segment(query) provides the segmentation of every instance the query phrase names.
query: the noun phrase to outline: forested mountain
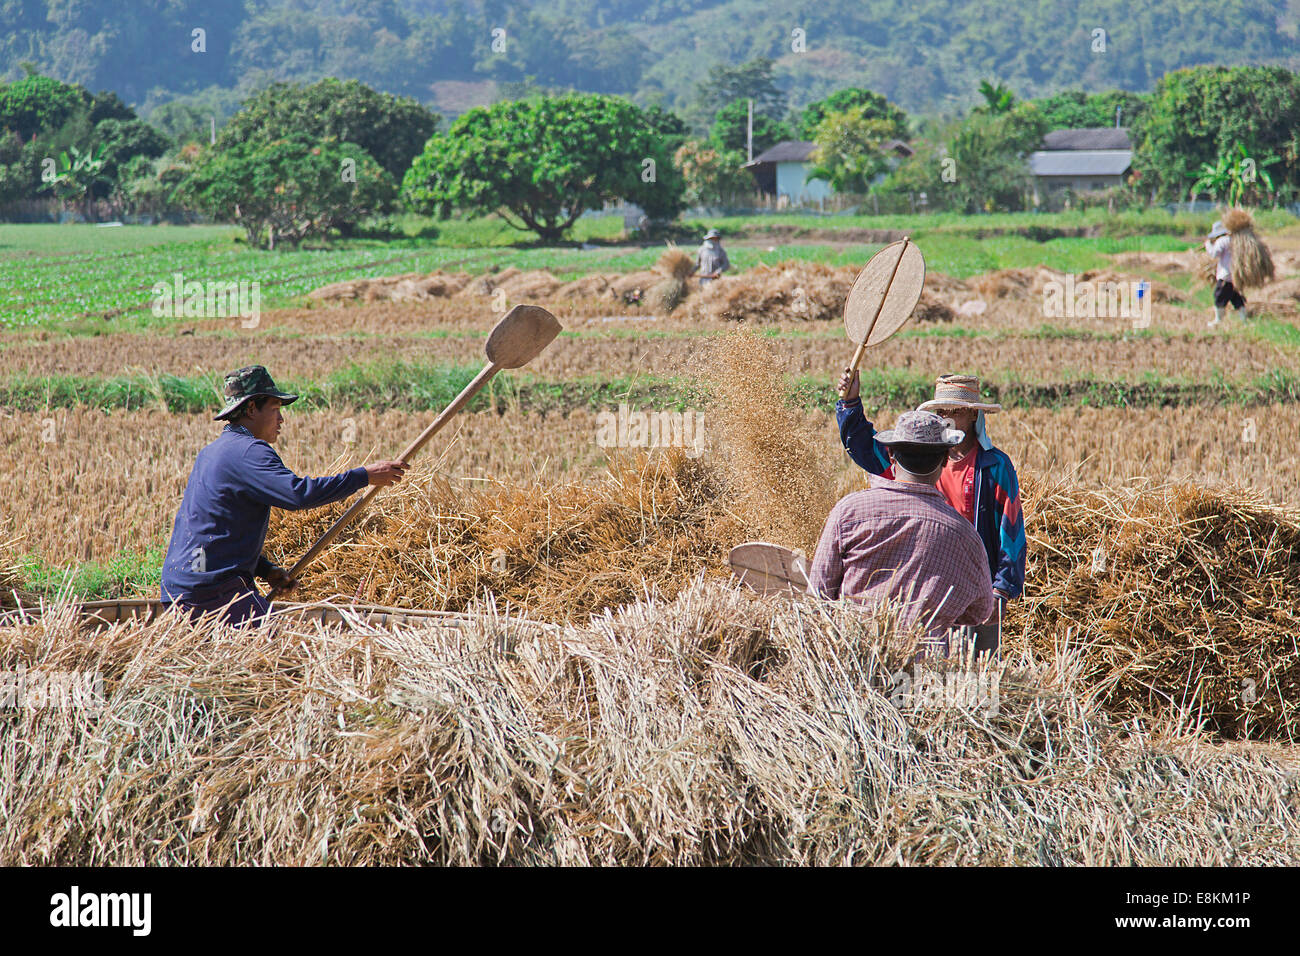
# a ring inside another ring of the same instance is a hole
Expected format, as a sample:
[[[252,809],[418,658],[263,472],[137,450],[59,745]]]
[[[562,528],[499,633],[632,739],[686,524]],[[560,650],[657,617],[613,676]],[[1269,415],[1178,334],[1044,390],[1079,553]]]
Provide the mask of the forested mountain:
[[[776,77],[793,108],[847,85],[874,89],[913,114],[951,113],[974,102],[979,79],[996,78],[1027,98],[1066,88],[1148,90],[1162,73],[1195,63],[1300,65],[1299,0],[781,0],[192,0],[0,0],[0,80],[23,76],[23,65],[93,90],[110,89],[148,113],[155,105],[178,97],[227,115],[244,93],[278,79],[356,78],[383,91],[413,96],[446,115],[532,85],[623,94],[689,113],[699,83],[711,65],[766,56],[776,60]]]

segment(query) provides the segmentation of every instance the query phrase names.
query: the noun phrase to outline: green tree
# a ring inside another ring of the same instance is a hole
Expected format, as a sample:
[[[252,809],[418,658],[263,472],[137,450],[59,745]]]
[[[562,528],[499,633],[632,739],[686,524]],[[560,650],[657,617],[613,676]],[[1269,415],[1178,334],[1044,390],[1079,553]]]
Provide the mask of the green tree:
[[[370,154],[395,181],[399,181],[437,127],[438,117],[414,100],[377,92],[355,80],[344,81],[328,78],[308,86],[277,82],[249,99],[220,132],[216,146],[221,150],[244,142],[269,142],[288,137],[301,137],[322,142],[328,139],[354,143]]]
[[[786,96],[776,85],[774,77],[774,63],[770,58],[760,56],[735,66],[720,64],[711,67],[706,78],[697,85],[696,104],[698,113],[707,124],[711,124],[718,112],[733,103],[753,99],[755,115],[762,115],[774,120],[782,120],[786,110]]]
[[[887,158],[880,146],[895,135],[897,126],[889,120],[869,117],[867,106],[855,106],[844,111],[827,114],[815,131],[813,161],[815,166],[807,178],[825,180],[838,192],[861,194],[868,192],[875,178],[888,169]]]
[[[682,181],[660,136],[645,113],[626,99],[596,94],[572,94],[499,103],[469,110],[456,120],[445,134],[433,137],[405,177],[403,192],[412,208],[446,217],[454,210],[485,214],[495,212],[517,229],[531,229],[548,242],[561,238],[583,212],[622,198],[639,205],[652,217],[671,216],[681,209]]]
[[[23,144],[17,133],[11,130],[0,131],[0,205],[19,200],[30,192],[32,185],[32,175],[23,162]]]
[[[688,140],[679,147],[674,156],[674,161],[682,176],[684,183],[683,198],[686,204],[712,206],[729,204],[739,197],[751,195],[756,189],[752,175],[742,167],[745,161],[744,153],[719,149],[715,143],[697,140]]]
[[[1271,174],[1280,194],[1295,195],[1300,183],[1300,76],[1282,67],[1199,67],[1167,73],[1157,84],[1148,109],[1132,130],[1136,148],[1134,164],[1144,183],[1151,183],[1159,196],[1179,200],[1202,177],[1205,165],[1215,166],[1225,145],[1240,143],[1250,157],[1280,156],[1281,160]]]
[[[748,101],[738,100],[730,103],[718,111],[711,130],[710,138],[720,149],[745,154],[748,131]],[[756,108],[753,120],[753,153],[755,157],[777,143],[794,138],[794,131],[788,124],[761,113]]]
[[[684,120],[676,114],[658,105],[653,105],[643,109],[647,122],[660,138],[667,153],[671,155],[688,139],[689,129]]]
[[[50,77],[38,75],[29,75],[0,89],[0,129],[12,129],[23,141],[40,132],[55,130],[63,126],[75,113],[86,110],[91,99],[88,93],[81,87],[63,83]]]
[[[266,142],[258,140],[236,144],[226,149],[208,149],[183,185],[182,196],[213,217],[241,225],[253,246],[273,249],[285,243],[296,246],[309,237],[325,237],[331,229],[352,225],[390,203],[394,187],[390,177],[365,150],[353,143],[341,143],[333,139],[319,140],[299,135]]]
[[[1131,128],[1145,111],[1148,99],[1142,95],[1123,90],[1110,90],[1092,95],[1081,90],[1066,90],[1059,93],[1033,101],[1042,113],[1049,130],[1106,127],[1115,126],[1116,110],[1120,110],[1121,125]]]
[[[890,124],[891,130],[887,138],[906,138],[908,134],[907,115],[883,96],[870,90],[858,88],[846,88],[837,91],[824,99],[810,103],[802,112],[799,125],[799,136],[807,141],[815,139],[818,125],[831,113],[842,113],[855,108],[860,108],[864,119],[885,121]]]
[[[171,145],[167,138],[142,120],[133,118],[128,120],[104,119],[95,128],[95,138],[103,146],[104,176],[112,183],[119,183],[122,170],[134,159],[141,157],[152,160],[163,155]]]

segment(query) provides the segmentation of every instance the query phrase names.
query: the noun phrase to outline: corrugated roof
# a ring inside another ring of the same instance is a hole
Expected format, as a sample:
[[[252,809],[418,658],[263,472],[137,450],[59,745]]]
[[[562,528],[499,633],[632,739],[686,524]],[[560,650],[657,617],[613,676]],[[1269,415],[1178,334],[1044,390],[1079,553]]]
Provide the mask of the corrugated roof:
[[[773,146],[753,159],[752,164],[784,162],[805,162],[809,160],[816,145],[810,141],[783,141]]]
[[[1124,127],[1101,127],[1054,130],[1045,135],[1042,148],[1047,151],[1062,150],[1132,150],[1132,144],[1128,134],[1128,129]]]
[[[1132,150],[1060,150],[1055,151],[1040,151],[1032,153],[1029,158],[1030,171],[1036,176],[1121,176],[1131,167]]]

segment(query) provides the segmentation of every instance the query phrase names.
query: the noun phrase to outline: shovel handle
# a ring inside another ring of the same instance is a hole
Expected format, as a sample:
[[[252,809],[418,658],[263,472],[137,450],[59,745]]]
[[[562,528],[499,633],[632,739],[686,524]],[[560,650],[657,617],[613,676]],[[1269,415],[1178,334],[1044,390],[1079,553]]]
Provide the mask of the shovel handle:
[[[398,460],[408,462],[482,387],[502,366],[489,362],[459,394],[401,454]],[[292,580],[332,542],[351,521],[365,509],[380,490],[380,486],[370,486],[318,539],[287,573],[287,579]],[[268,594],[268,600],[272,600],[283,591],[274,587]]]

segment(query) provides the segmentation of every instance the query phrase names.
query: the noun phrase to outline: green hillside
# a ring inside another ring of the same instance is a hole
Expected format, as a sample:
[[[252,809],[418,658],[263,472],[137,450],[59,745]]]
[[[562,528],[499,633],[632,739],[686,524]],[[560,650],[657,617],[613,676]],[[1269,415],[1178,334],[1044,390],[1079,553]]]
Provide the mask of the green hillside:
[[[326,75],[358,79],[385,91],[413,96],[447,114],[530,85],[617,93],[687,111],[709,66],[767,56],[777,61],[777,79],[795,108],[848,84],[873,88],[912,113],[945,114],[972,103],[979,78],[998,78],[1024,96],[1041,96],[1064,88],[1148,90],[1161,73],[1202,63],[1300,66],[1296,0],[1042,0],[1007,4],[998,0],[698,0],[534,0],[530,3],[477,0],[255,0],[219,3],[195,0],[0,0],[0,80],[23,76],[23,65],[94,90],[110,89],[144,110],[184,95],[199,108],[229,115],[242,92],[274,79],[311,81]]]

